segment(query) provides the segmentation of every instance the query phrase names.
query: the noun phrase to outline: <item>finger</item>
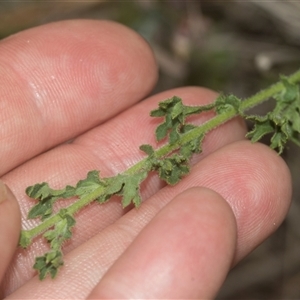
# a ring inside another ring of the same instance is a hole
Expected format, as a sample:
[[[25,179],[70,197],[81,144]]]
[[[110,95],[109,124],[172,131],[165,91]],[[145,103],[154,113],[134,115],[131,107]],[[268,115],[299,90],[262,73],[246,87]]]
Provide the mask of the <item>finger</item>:
[[[103,177],[115,175],[125,170],[146,156],[137,148],[144,143],[156,144],[154,133],[157,124],[161,121],[149,117],[149,111],[157,106],[157,102],[168,97],[177,95],[183,98],[185,103],[192,104],[206,104],[214,100],[217,94],[209,90],[198,88],[182,88],[169,91],[152,97],[138,104],[100,126],[79,137],[71,144],[64,145],[48,152],[38,158],[34,159],[8,174],[5,178],[7,183],[14,186],[14,191],[21,203],[21,209],[24,220],[23,225],[25,229],[30,228],[39,222],[38,220],[26,220],[27,211],[34,203],[24,196],[25,187],[37,182],[46,181],[54,188],[60,188],[68,184],[74,185],[80,179],[84,178],[89,170],[100,169]],[[114,198],[104,205],[90,205],[76,215],[76,230],[74,230],[73,236],[64,249],[65,253],[73,249],[117,220],[124,212],[118,198]],[[47,251],[48,247],[43,239],[38,239],[29,250],[24,251],[20,250],[19,255],[11,267],[9,278],[14,278],[13,282],[8,280],[6,285],[9,293],[34,275],[32,268],[35,256]],[[205,139],[203,147],[204,153],[197,158],[201,159],[218,148],[244,137],[245,127],[239,119],[234,119],[208,135]],[[161,188],[162,184],[156,176],[151,175],[142,188],[143,199],[147,199]],[[200,123],[208,119],[212,114],[206,114],[192,120],[195,123]],[[65,202],[60,202],[59,205],[65,206]]]
[[[0,44],[1,85],[0,89],[1,109],[0,121],[1,125],[1,142],[0,155],[1,159],[0,174],[4,173],[28,159],[60,143],[68,140],[106,120],[143,98],[152,88],[156,80],[157,70],[152,52],[145,41],[131,30],[121,25],[107,21],[77,20],[53,23],[27,30],[3,40]]]
[[[22,203],[22,211],[25,219],[28,206],[33,204],[24,195],[25,187],[36,182],[47,181],[53,188],[60,188],[68,184],[74,185],[78,179],[84,178],[89,170],[99,169],[102,177],[112,176],[124,171],[145,157],[144,153],[138,149],[142,143],[148,143],[158,147],[162,144],[157,143],[154,135],[155,129],[161,121],[150,117],[149,112],[156,107],[158,102],[175,94],[183,98],[186,104],[197,105],[210,103],[217,97],[216,93],[205,89],[197,88],[181,88],[162,93],[145,100],[112,119],[75,139],[72,143],[60,146],[34,159],[6,175],[4,180],[14,186],[14,191]],[[197,157],[194,161],[202,159],[217,149],[225,145],[244,138],[245,132],[245,125],[239,118],[235,118],[207,135],[203,147],[203,153]],[[213,113],[206,113],[190,121],[196,124],[202,123],[211,117]],[[159,187],[152,184],[145,194],[146,198],[155,193]],[[139,130],[135,129],[139,126]]]
[[[189,188],[197,186],[204,186],[216,191],[223,196],[231,206],[236,218],[237,226],[237,246],[234,260],[235,264],[255,248],[279,226],[285,217],[290,203],[291,191],[290,174],[284,162],[275,152],[260,144],[252,144],[246,141],[231,144],[215,152],[196,164],[189,175],[174,187],[165,187],[145,202],[138,210],[133,209],[113,224],[107,227],[95,236],[65,256],[65,267],[61,269],[60,273],[54,282],[50,280],[44,282],[37,288],[38,278],[34,278],[22,287],[17,294],[11,295],[17,298],[28,293],[28,298],[32,299],[32,290],[41,295],[52,289],[62,298],[71,296],[84,298],[132,242],[139,233],[155,216],[164,206],[180,193]],[[18,274],[22,273],[22,269],[17,267],[18,272],[14,274],[14,278],[18,278]],[[71,288],[73,295],[69,294]],[[82,286],[77,284],[83,282]],[[81,278],[85,278],[84,283]]]
[[[20,213],[17,201],[15,197],[12,193],[0,179],[0,254],[1,252],[0,260],[1,258],[0,267],[0,282],[2,282],[3,277],[16,249],[21,227],[21,222]]]
[[[259,245],[280,226],[286,215],[290,206],[292,190],[290,172],[285,162],[275,151],[271,150],[268,146],[258,143],[253,144],[249,141],[239,141],[239,142],[228,145],[211,154],[209,159],[203,161],[193,169],[194,178],[206,187],[211,188],[223,196],[230,205],[235,215],[238,226],[238,230],[237,249],[235,254],[234,263],[235,264],[245,257]],[[200,170],[202,169],[206,170],[206,174]],[[184,188],[184,182],[182,188]]]
[[[236,235],[236,226],[235,219],[230,207],[222,197],[214,192],[203,188],[193,188],[179,195],[158,213],[140,233],[130,246],[106,274],[87,299],[161,299],[165,298],[172,299],[212,299],[220,288],[229,270],[235,249]]]

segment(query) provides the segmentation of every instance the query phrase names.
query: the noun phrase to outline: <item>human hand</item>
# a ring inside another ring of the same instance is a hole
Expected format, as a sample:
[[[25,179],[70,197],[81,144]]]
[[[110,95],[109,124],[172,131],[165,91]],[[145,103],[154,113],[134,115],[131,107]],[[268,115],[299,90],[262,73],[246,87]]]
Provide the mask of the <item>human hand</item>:
[[[280,157],[267,147],[244,140],[245,126],[238,117],[209,134],[204,141],[204,152],[193,160],[194,166],[190,174],[174,187],[167,187],[153,174],[142,188],[143,199],[148,199],[139,208],[124,212],[117,197],[104,205],[91,205],[79,213],[72,240],[65,245],[65,264],[55,280],[47,279],[40,283],[32,268],[34,258],[48,247],[43,239],[39,239],[26,250],[18,249],[2,283],[2,293],[10,299],[163,298],[213,298],[216,294],[231,267],[248,254],[280,225],[288,209],[291,195],[290,173]],[[139,103],[153,87],[157,78],[157,70],[152,53],[145,42],[133,32],[118,24],[100,21],[65,21],[34,28],[3,40],[0,45],[1,85],[1,128],[0,171],[3,180],[15,194],[20,204],[23,228],[31,228],[39,220],[26,220],[26,215],[33,202],[24,195],[25,187],[44,180],[56,188],[75,183],[93,169],[100,169],[103,177],[110,176],[122,171],[145,156],[137,147],[145,143],[155,145],[154,130],[158,123],[147,115],[156,107],[158,102],[177,94],[188,104],[205,104],[214,100],[217,94],[206,89],[191,87],[174,89],[150,97]],[[193,120],[199,124],[208,118],[209,114]],[[1,248],[11,254],[11,246],[0,244]],[[18,225],[13,225],[12,235],[16,236]],[[9,215],[4,213],[6,223]],[[18,214],[15,206],[13,214]],[[6,267],[1,263],[2,271]]]

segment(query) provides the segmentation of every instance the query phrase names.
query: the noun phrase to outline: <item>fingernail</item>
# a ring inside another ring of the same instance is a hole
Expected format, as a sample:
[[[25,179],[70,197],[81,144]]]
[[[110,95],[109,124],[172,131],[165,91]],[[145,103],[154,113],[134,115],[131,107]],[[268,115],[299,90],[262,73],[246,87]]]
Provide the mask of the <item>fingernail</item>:
[[[0,203],[1,203],[6,200],[7,196],[7,189],[5,184],[0,180]]]

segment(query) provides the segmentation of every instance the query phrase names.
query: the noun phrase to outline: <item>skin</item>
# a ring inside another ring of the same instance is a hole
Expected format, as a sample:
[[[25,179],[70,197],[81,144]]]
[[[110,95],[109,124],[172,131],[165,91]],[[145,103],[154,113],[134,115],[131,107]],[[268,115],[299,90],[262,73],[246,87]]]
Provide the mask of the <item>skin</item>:
[[[217,294],[229,270],[276,230],[286,215],[291,200],[291,182],[289,170],[282,159],[273,151],[261,144],[252,144],[243,138],[247,129],[238,117],[208,134],[203,145],[203,153],[194,158],[192,172],[174,187],[165,186],[154,174],[148,178],[141,191],[144,202],[139,209],[122,210],[119,199],[114,198],[105,205],[92,204],[79,213],[73,237],[65,246],[65,265],[55,280],[47,279],[41,283],[32,269],[34,257],[47,249],[46,242],[39,238],[27,250],[15,249],[20,228],[20,215],[23,228],[31,228],[38,220],[26,220],[26,214],[33,203],[24,193],[26,186],[46,180],[53,188],[60,188],[84,178],[89,170],[100,169],[103,177],[115,175],[142,159],[145,155],[137,149],[143,142],[158,146],[153,133],[160,120],[148,117],[150,110],[156,108],[158,102],[174,95],[182,97],[184,103],[201,105],[214,101],[217,93],[200,87],[183,87],[147,97],[157,79],[157,68],[153,54],[146,42],[137,34],[121,25],[105,21],[89,21],[78,20],[53,23],[23,31],[0,42],[1,156],[0,177],[12,190],[1,194],[0,215],[0,251],[1,255],[0,274],[2,296],[8,299],[99,299],[192,298],[211,299]],[[200,124],[212,116],[211,112],[192,119],[194,123]]]

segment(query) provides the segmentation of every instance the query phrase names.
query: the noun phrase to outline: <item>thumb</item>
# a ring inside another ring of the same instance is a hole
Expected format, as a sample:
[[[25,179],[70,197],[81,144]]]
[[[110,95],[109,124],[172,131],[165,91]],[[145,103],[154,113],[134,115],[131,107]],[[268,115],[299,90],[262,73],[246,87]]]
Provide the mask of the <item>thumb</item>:
[[[18,242],[20,232],[21,224],[21,220],[20,211],[17,200],[13,194],[7,186],[0,180],[0,255],[0,282],[1,282],[14,253]]]
[[[141,232],[123,254],[108,271],[90,295],[88,299],[99,299],[136,298],[140,299],[155,298],[181,299],[185,298],[210,299],[214,297],[223,283],[230,268],[236,247],[236,227],[235,218],[229,205],[220,195],[206,188],[191,188],[177,196],[161,210]]]

